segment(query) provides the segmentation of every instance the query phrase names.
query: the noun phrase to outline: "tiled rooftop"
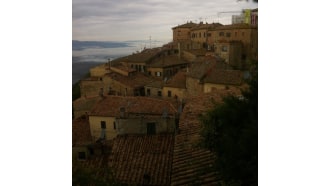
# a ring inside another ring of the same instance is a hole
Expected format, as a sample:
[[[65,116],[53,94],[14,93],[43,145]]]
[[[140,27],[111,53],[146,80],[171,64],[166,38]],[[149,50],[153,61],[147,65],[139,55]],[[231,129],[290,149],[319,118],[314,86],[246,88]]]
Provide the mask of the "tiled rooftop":
[[[242,82],[242,72],[238,70],[228,70],[216,69],[212,69],[212,71],[203,79],[204,83],[224,84],[231,85],[240,85]]]
[[[120,63],[112,66],[111,67],[111,68],[115,68],[126,72],[134,72],[137,70],[130,67]]]
[[[140,72],[136,72],[134,75],[130,76],[121,75],[121,74],[114,72],[112,72],[105,75],[112,78],[112,79],[117,81],[123,84],[124,85],[134,88],[142,87],[149,83],[150,83],[156,80],[156,78],[149,76],[146,75]]]
[[[169,87],[180,88],[184,88],[182,89],[186,88],[186,72],[184,71],[180,71],[178,72],[170,79],[164,84],[164,87]]]
[[[214,31],[215,30],[222,30],[237,29],[255,29],[258,27],[256,26],[243,23],[239,23],[241,24],[237,24],[225,25],[221,26],[212,28],[210,30]]]
[[[147,87],[162,88],[163,86],[163,81],[158,79],[154,81],[145,85]]]
[[[119,136],[113,140],[113,145],[112,152],[109,157],[108,162],[109,166],[113,169],[115,173],[115,177],[122,183],[133,185],[170,185],[170,175],[174,140],[173,135],[146,135],[142,136],[132,135],[130,136]]]
[[[180,25],[177,26],[172,28],[172,29],[181,28],[191,28],[197,25],[198,24],[190,22],[188,23],[187,23]]]
[[[87,145],[93,142],[92,141],[92,140],[88,118],[87,116],[82,116],[72,121],[72,142],[74,146],[77,145]]]
[[[211,71],[215,69],[228,70],[232,69],[230,66],[221,60],[215,59],[217,58],[210,56],[208,56],[201,59],[198,59],[198,61],[191,64],[193,65],[189,68],[189,73],[188,71],[187,76],[200,79],[200,78],[207,77],[205,76],[211,72]]]
[[[85,97],[83,96],[73,101],[73,107],[75,111],[83,110],[87,110],[91,109],[100,98],[99,96]]]
[[[200,133],[202,126],[198,118],[200,114],[208,110],[213,107],[212,101],[221,102],[223,96],[232,93],[238,96],[237,89],[235,92],[224,90],[213,92],[194,97],[188,99],[180,118],[179,126],[180,132],[175,137],[173,160],[171,176],[171,186],[182,185],[219,185],[220,180],[217,172],[213,169],[214,167],[215,155],[208,150],[198,147],[197,145],[200,139]]]
[[[185,50],[185,52],[188,52],[194,55],[199,56],[205,56],[207,52],[207,50],[203,49],[191,49],[189,50]]]
[[[176,65],[185,64],[189,63],[189,62],[179,58],[177,55],[166,55],[168,56],[163,56],[159,57],[152,61],[149,65],[149,67],[167,67]]]
[[[120,108],[124,106],[126,113],[133,113],[149,115],[162,115],[165,107],[166,109],[167,107],[168,114],[172,115],[176,113],[176,110],[171,103],[165,100],[156,99],[147,97],[133,97],[113,96],[105,96],[105,98],[99,101],[91,111],[90,115],[101,116],[108,116],[119,117],[120,115]]]
[[[218,23],[213,23],[209,24],[207,23],[205,24],[199,24],[194,27],[191,29],[192,31],[196,30],[205,29],[211,29],[223,26],[222,24]]]
[[[147,63],[154,57],[158,54],[162,52],[162,49],[160,48],[154,48],[152,49],[145,49],[144,51],[130,55],[116,59],[115,62],[143,62]]]

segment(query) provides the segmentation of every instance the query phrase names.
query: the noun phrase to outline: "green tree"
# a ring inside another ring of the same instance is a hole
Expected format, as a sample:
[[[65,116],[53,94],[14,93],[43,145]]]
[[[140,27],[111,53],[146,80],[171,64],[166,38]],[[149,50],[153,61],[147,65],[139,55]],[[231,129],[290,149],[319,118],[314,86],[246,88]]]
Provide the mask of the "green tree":
[[[80,162],[75,162],[74,165],[72,173],[72,185],[75,186],[115,186],[120,185],[115,181],[113,173],[109,167],[105,166],[98,168],[88,168],[81,166]]]
[[[242,91],[243,98],[239,98],[234,96],[229,96],[224,98],[221,104],[215,102],[215,107],[200,118],[203,124],[203,128],[201,134],[202,138],[201,145],[211,150],[217,155],[216,166],[224,182],[228,185],[258,185],[258,95],[257,66],[253,64],[254,69],[251,73],[252,77],[249,83],[249,89],[245,91]]]

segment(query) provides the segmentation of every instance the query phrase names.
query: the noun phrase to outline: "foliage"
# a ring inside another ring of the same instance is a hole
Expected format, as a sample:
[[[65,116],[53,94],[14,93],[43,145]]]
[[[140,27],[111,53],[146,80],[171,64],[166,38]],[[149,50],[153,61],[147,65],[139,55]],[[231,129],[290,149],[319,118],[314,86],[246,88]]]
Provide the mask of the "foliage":
[[[80,165],[77,161],[75,164],[74,162],[74,166],[72,174],[72,185],[75,186],[114,186],[119,185],[115,180],[112,172],[109,168],[105,166],[100,168],[86,168]]]
[[[224,181],[229,185],[257,185],[258,175],[258,94],[257,71],[257,65],[251,73],[252,77],[249,83],[249,90],[245,91],[242,91],[243,99],[232,96],[225,97],[222,104],[215,103],[215,107],[200,118],[203,125],[203,129],[201,133],[202,139],[201,145],[213,151],[217,156],[216,166]]]
[[[76,100],[77,99],[81,96],[79,83],[81,82],[78,82],[74,84],[72,88],[72,101]]]

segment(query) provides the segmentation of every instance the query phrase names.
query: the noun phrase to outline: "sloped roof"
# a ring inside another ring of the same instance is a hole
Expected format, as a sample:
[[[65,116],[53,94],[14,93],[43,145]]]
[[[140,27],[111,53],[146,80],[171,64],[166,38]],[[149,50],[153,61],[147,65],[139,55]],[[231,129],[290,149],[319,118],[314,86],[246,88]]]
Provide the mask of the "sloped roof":
[[[158,79],[154,81],[145,85],[147,87],[161,88],[160,89],[163,87],[163,81]]]
[[[216,69],[220,69],[224,70],[233,69],[227,63],[223,62],[223,61],[211,56],[206,56],[206,57],[195,60],[197,61],[191,64],[193,65],[189,68],[189,73],[188,71],[187,76],[200,79],[204,77],[208,74],[213,70]]]
[[[194,27],[191,29],[192,31],[196,30],[207,29],[211,29],[216,28],[224,25],[220,24],[221,23],[213,23],[209,24],[207,23],[205,24],[199,24]]]
[[[87,145],[92,143],[92,139],[90,129],[89,120],[88,122],[88,117],[84,115],[72,121],[72,142],[74,146],[77,145]]]
[[[172,28],[172,29],[183,28],[191,28],[197,25],[198,24],[190,22],[188,23],[187,23],[180,25],[177,26]]]
[[[118,73],[114,72],[112,72],[107,74],[106,75],[106,76],[112,78],[112,79],[121,83],[124,85],[134,88],[137,87],[142,87],[151,82],[155,81],[155,78],[150,76],[148,76],[140,72],[137,72],[132,75],[133,76],[128,76],[122,75]]]
[[[164,55],[162,56],[157,58],[152,61],[148,66],[149,67],[159,68],[172,66],[184,64],[190,63],[189,62],[183,59],[181,59],[176,55],[168,55],[164,56]]]
[[[173,135],[166,135],[137,135],[119,136],[113,140],[113,145],[112,152],[109,158],[108,162],[110,167],[114,170],[116,179],[123,183],[133,185],[170,185],[170,175],[172,159],[174,138]],[[149,182],[147,181],[149,177]]]
[[[214,69],[204,78],[203,82],[206,83],[222,84],[235,85],[240,85],[242,82],[242,72],[238,70],[226,70],[218,69]]]
[[[82,97],[79,98],[73,101],[73,107],[75,111],[86,110],[87,110],[91,109],[100,98],[99,96],[87,97],[82,96]]]
[[[214,170],[215,156],[213,153],[206,149],[201,148],[197,146],[201,138],[200,135],[202,125],[199,120],[199,115],[214,107],[212,101],[221,102],[223,96],[230,94],[238,95],[238,94],[229,90],[218,91],[209,93],[187,99],[186,105],[180,117],[179,128],[180,132],[175,137],[174,150],[171,177],[171,186],[182,185],[219,185],[219,181],[220,181],[218,173]]]
[[[158,54],[162,52],[162,49],[160,48],[153,48],[151,49],[145,49],[144,51],[130,55],[116,59],[116,60],[113,61],[117,63],[120,62],[128,62],[135,63],[133,62],[139,63],[139,62],[143,63],[147,63]]]
[[[166,107],[168,114],[172,115],[176,113],[176,110],[173,105],[169,102],[165,100],[156,99],[147,97],[132,97],[126,96],[128,97],[118,96],[105,96],[105,98],[99,101],[91,110],[90,116],[101,116],[120,117],[120,107],[124,107],[126,113],[135,113],[149,115],[162,115]]]
[[[258,27],[254,25],[250,25],[245,23],[241,23],[237,24],[225,25],[212,28],[208,29],[211,31],[222,30],[237,29],[255,29]]]
[[[168,87],[181,88],[186,88],[186,72],[182,71],[177,72],[171,79],[169,79],[164,85],[164,87]]]

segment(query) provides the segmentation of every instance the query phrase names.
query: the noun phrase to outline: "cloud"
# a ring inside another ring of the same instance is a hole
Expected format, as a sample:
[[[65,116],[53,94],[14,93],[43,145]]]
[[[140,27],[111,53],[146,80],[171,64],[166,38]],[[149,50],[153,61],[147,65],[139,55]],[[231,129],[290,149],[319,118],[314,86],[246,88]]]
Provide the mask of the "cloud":
[[[161,0],[123,0],[119,1],[111,0],[73,0],[73,16],[72,20],[73,24],[73,39],[82,40],[102,40],[117,41],[124,40],[145,39],[151,36],[158,40],[170,40],[172,36],[171,28],[189,21],[197,22],[201,21],[216,22],[230,22],[231,15],[225,14],[218,16],[217,12],[230,11],[239,11],[243,8],[256,8],[258,4],[250,2],[238,2],[235,0],[202,1],[192,0],[169,0],[165,1]]]

